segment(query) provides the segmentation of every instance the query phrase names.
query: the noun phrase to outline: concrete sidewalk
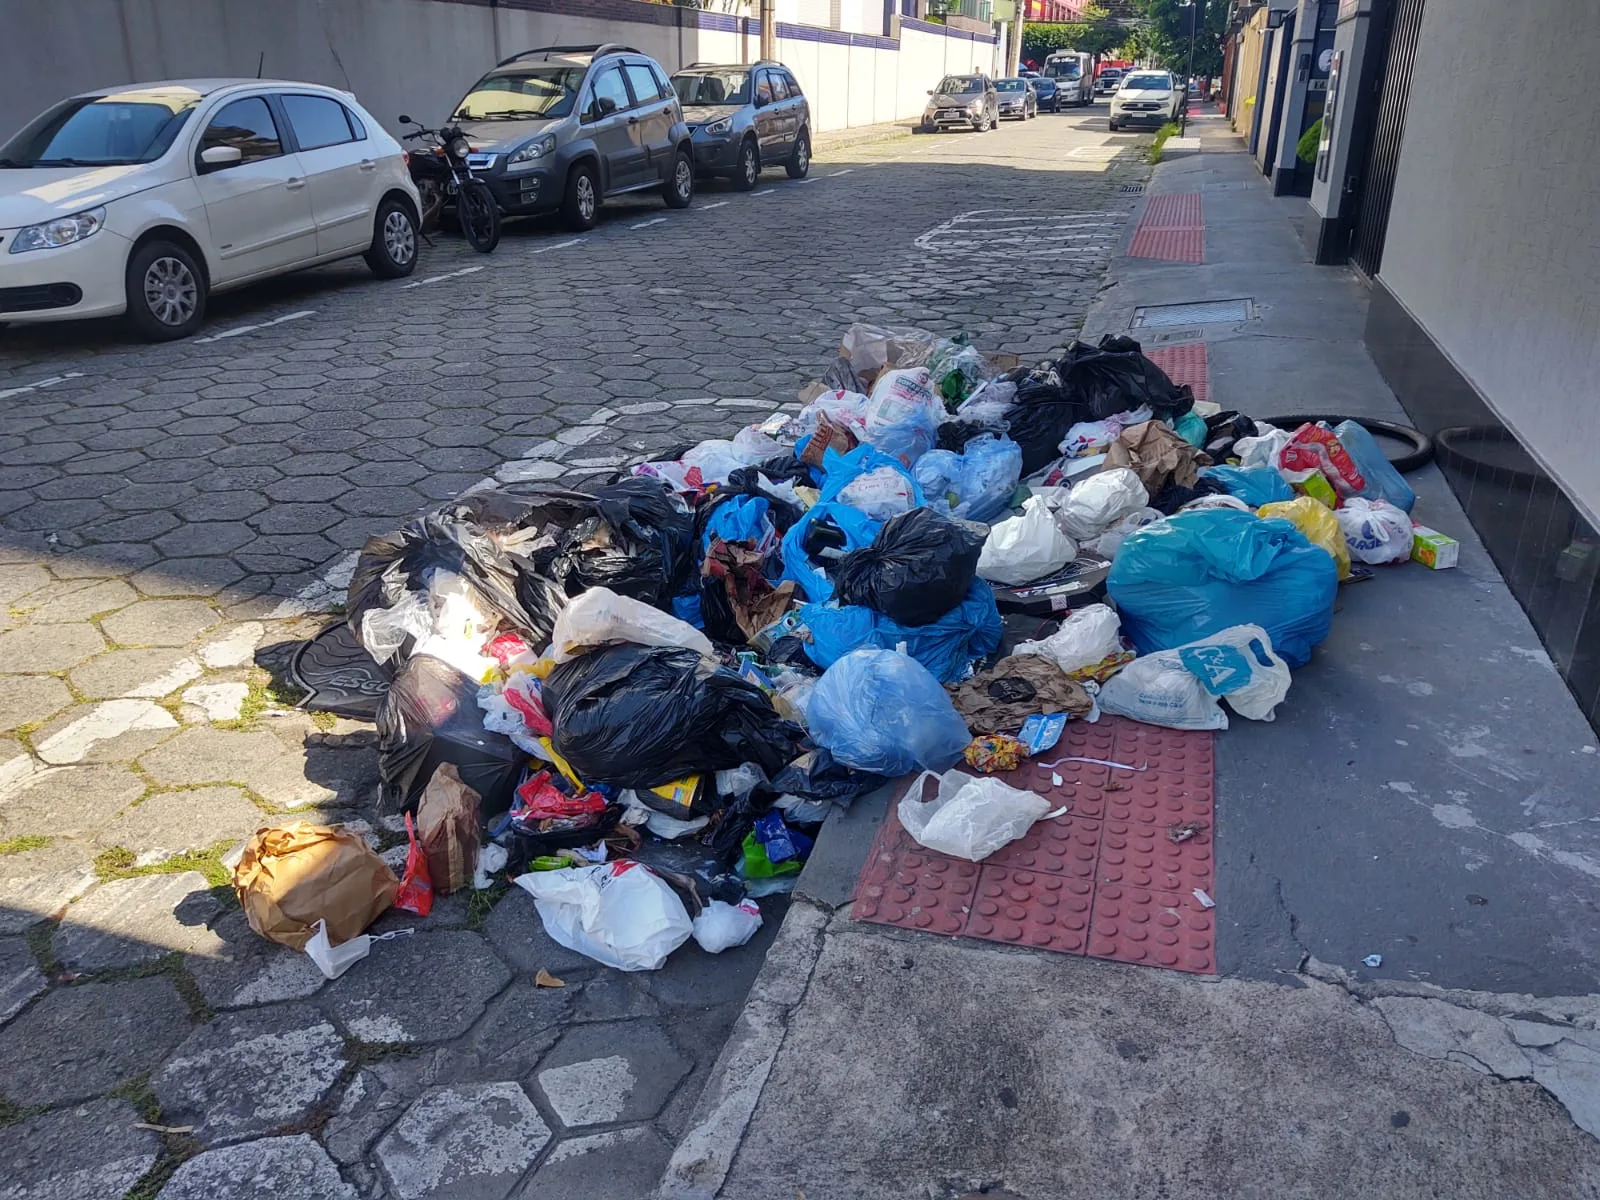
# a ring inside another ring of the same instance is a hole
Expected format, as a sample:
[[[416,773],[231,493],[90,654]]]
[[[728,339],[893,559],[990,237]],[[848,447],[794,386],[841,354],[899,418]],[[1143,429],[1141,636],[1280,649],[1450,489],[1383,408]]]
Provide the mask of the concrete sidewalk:
[[[1220,977],[1211,978],[911,933],[853,921],[848,899],[890,795],[874,795],[825,830],[787,918],[662,1183],[662,1197],[1028,1197],[1561,1197],[1600,1196],[1600,1001],[1595,993],[1600,864],[1591,799],[1600,770],[1590,730],[1436,469],[1411,474],[1419,519],[1461,540],[1461,566],[1439,573],[1408,564],[1341,591],[1335,628],[1269,725],[1238,721],[1217,737],[1217,931]],[[1116,258],[1084,334],[1130,330],[1141,306],[1248,298],[1252,315],[1236,322],[1132,329],[1147,346],[1204,345],[1211,399],[1262,418],[1306,412],[1406,419],[1360,343],[1367,295],[1351,272],[1312,267],[1289,224],[1296,202],[1275,199],[1218,117],[1190,120],[1201,151],[1174,155],[1154,173],[1150,193],[1198,195],[1204,216],[1203,262]]]

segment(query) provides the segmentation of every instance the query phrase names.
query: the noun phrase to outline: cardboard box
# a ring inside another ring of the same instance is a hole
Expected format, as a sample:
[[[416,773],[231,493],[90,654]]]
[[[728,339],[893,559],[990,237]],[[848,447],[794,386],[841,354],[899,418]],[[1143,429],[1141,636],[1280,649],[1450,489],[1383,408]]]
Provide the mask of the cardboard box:
[[[1455,567],[1458,561],[1459,543],[1453,538],[1441,532],[1419,524],[1413,524],[1414,537],[1411,559],[1435,570]]]

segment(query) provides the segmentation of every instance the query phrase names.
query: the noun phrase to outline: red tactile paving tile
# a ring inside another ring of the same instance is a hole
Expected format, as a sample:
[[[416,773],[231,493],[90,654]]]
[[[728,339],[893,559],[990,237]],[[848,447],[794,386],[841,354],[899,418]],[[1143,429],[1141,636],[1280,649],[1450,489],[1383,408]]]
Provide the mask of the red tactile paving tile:
[[[1197,341],[1171,346],[1146,349],[1146,356],[1161,368],[1175,384],[1188,384],[1197,400],[1209,400],[1209,375],[1208,356],[1206,343]]]
[[[1192,895],[1195,888],[1211,893],[1214,883],[1212,734],[1171,731],[1112,717],[1093,725],[1073,723],[1055,749],[1001,778],[1014,786],[1036,792],[1065,814],[1037,822],[1027,835],[975,865],[920,848],[902,828],[892,806],[857,883],[852,912],[858,920],[1202,973],[1215,973],[1214,916]],[[1171,841],[1170,828],[1199,821],[1202,831],[1179,844]],[[1126,768],[1060,761],[1073,756],[1128,764]]]
[[[1204,262],[1204,237],[1202,229],[1147,229],[1141,224],[1130,243],[1127,256],[1198,264]]]
[[[1157,230],[1164,229],[1203,229],[1202,198],[1200,193],[1156,194],[1150,197],[1139,225],[1141,229]]]

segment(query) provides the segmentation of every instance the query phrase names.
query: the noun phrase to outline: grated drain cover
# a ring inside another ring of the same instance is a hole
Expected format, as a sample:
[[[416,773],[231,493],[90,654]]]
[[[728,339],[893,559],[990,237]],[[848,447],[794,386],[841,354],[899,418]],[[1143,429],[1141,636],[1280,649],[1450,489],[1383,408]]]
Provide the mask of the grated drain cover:
[[[1144,190],[1144,184],[1140,183],[1122,184],[1118,189],[1120,193],[1134,194],[1142,194]]]
[[[1228,300],[1136,307],[1132,324],[1132,328],[1151,328],[1209,324],[1231,324],[1254,318],[1253,303],[1249,297]]]

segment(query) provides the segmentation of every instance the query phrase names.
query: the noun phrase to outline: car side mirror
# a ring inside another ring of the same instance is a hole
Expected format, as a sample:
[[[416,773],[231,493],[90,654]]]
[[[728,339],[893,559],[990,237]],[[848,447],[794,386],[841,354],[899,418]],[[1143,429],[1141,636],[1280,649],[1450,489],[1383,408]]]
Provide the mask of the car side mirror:
[[[929,89],[926,93],[930,96],[934,95],[935,93],[933,89]]]
[[[206,147],[200,154],[200,160],[203,165],[210,168],[216,169],[241,163],[243,157],[241,149],[237,146],[223,145]]]

